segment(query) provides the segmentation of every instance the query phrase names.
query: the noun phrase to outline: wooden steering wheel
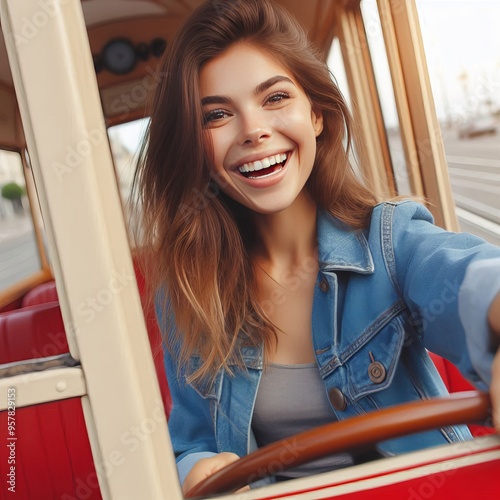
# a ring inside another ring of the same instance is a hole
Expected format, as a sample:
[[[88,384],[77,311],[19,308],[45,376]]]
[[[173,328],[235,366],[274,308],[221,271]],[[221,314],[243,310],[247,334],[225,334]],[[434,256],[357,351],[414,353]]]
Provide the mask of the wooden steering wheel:
[[[232,491],[273,473],[273,467],[279,464],[280,471],[329,455],[372,446],[378,442],[414,433],[436,428],[481,420],[485,420],[490,415],[490,398],[488,393],[475,391],[456,393],[444,398],[412,402],[380,410],[318,427],[266,446],[232,463],[196,485],[187,493],[186,497],[205,496]]]

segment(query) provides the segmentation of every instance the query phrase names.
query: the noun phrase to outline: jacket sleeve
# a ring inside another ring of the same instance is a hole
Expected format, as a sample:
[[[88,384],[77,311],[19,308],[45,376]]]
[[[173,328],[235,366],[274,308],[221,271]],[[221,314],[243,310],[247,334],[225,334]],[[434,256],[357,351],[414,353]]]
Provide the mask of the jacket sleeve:
[[[421,338],[426,348],[448,359],[458,367],[464,376],[481,389],[486,389],[491,381],[491,365],[495,354],[490,347],[490,331],[487,319],[488,310],[494,298],[500,291],[500,248],[469,234],[448,232],[435,226],[430,212],[422,205],[409,201],[394,205],[391,228],[392,246],[397,278],[396,284],[410,311],[412,325]]]
[[[172,400],[172,407],[168,422],[170,437],[176,458],[179,477],[182,485],[190,470],[200,459],[214,456],[217,451],[210,408],[211,400],[200,395],[191,385],[186,383],[186,372],[184,367],[179,367],[177,360],[178,347],[173,341],[171,332],[167,332],[166,339],[168,346],[164,344],[164,360],[166,373]],[[163,308],[157,300],[156,312],[160,327],[164,331]]]

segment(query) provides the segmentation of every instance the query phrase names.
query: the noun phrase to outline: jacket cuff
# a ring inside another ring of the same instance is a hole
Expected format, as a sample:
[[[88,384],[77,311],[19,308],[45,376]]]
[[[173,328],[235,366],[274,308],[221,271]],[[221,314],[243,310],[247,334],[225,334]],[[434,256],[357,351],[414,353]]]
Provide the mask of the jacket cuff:
[[[466,334],[466,340],[470,358],[473,368],[484,383],[476,383],[480,381],[472,380],[480,389],[486,389],[485,383],[489,386],[491,382],[491,368],[495,354],[491,348],[491,331],[488,324],[488,314],[491,304],[495,297],[500,291],[500,258],[475,261],[468,266],[464,279],[459,291],[458,300],[459,315]]]

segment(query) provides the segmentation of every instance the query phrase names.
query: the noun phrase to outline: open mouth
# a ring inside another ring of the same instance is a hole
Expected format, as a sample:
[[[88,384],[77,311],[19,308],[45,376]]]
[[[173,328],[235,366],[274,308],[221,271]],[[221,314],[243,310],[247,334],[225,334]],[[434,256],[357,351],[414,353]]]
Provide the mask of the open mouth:
[[[238,168],[239,172],[245,177],[251,179],[263,178],[278,172],[283,168],[290,153],[279,153],[281,154],[272,155],[266,158],[253,162],[246,163]]]

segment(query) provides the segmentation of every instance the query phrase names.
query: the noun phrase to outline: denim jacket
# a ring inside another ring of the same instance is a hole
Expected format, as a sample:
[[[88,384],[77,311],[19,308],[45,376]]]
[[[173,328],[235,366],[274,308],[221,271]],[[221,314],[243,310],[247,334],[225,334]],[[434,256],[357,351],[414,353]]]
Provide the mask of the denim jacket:
[[[312,317],[313,346],[319,371],[336,416],[340,420],[393,405],[445,395],[447,391],[427,353],[427,349],[448,359],[476,386],[485,390],[490,382],[493,354],[489,349],[488,308],[496,294],[500,292],[500,249],[471,235],[447,232],[433,225],[430,213],[421,205],[411,201],[398,203],[383,203],[374,208],[369,229],[354,231],[322,210],[318,212],[317,227],[319,270],[314,295]],[[242,347],[241,352],[246,370],[236,369],[232,376],[221,370],[213,383],[199,382],[187,384],[184,379],[199,367],[201,360],[193,355],[189,366],[179,368],[175,361],[176,346],[165,352],[165,362],[173,406],[168,423],[181,481],[199,459],[224,451],[230,451],[242,456],[257,448],[251,428],[253,408],[263,368],[262,347]],[[387,456],[472,437],[465,426],[455,426],[407,436],[379,443],[379,451]],[[385,377],[370,377],[370,366],[374,360],[385,368]],[[156,308],[161,325],[163,311]]]

